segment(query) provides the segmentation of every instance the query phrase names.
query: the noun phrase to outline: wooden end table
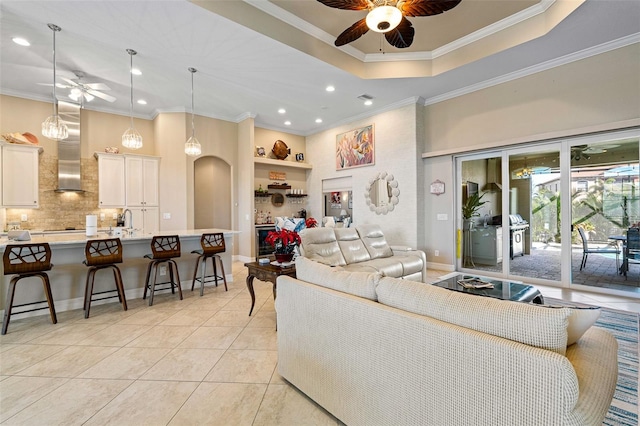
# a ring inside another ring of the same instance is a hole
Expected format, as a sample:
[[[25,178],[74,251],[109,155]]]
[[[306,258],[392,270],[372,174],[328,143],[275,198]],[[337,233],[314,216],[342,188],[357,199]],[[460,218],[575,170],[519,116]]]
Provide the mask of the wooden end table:
[[[288,267],[281,267],[268,264],[260,264],[256,262],[245,263],[244,266],[248,268],[248,275],[246,279],[246,283],[252,300],[249,316],[251,316],[255,303],[255,296],[253,284],[254,278],[267,282],[271,282],[273,285],[273,290],[274,302],[276,298],[276,281],[278,276],[285,275],[296,278],[296,272],[295,265]]]

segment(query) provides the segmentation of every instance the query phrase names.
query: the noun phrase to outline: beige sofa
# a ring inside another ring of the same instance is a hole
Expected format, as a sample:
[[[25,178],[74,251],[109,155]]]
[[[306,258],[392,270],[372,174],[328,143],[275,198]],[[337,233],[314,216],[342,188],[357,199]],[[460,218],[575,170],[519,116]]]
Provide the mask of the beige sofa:
[[[459,425],[601,425],[610,405],[617,381],[617,343],[610,333],[591,326],[574,345],[567,346],[568,325],[575,314],[569,307],[556,309],[471,295],[424,284],[367,273],[339,271],[301,257],[297,261],[297,279],[279,276],[276,306],[278,329],[278,372],[289,382],[349,426]]]
[[[382,231],[378,225],[368,224],[350,228],[308,228],[301,231],[300,235],[302,243],[300,249],[303,256],[317,262],[331,266],[338,266],[347,271],[372,272],[380,272],[387,276],[401,278],[414,281],[426,282],[426,256],[423,251],[397,246],[389,246]]]

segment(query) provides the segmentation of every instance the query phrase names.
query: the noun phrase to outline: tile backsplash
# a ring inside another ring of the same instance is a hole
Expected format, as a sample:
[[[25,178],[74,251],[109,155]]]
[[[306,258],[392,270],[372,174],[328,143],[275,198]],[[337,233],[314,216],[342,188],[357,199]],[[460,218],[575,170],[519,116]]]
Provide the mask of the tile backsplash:
[[[0,223],[6,231],[11,224],[19,223],[21,229],[38,230],[63,230],[68,228],[85,229],[86,215],[94,214],[98,216],[98,228],[116,226],[116,220],[112,218],[114,213],[121,213],[121,209],[98,209],[98,162],[94,157],[81,159],[81,186],[85,193],[56,193],[58,178],[58,158],[44,152],[39,156],[39,209],[6,209],[6,223]],[[26,221],[21,220],[23,215],[28,216]],[[100,220],[100,214],[104,214],[104,220]]]

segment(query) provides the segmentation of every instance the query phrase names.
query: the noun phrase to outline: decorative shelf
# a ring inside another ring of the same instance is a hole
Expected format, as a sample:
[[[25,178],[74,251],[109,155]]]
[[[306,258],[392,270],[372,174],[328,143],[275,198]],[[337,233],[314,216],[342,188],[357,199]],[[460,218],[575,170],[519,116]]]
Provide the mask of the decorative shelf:
[[[308,163],[283,160],[279,160],[262,157],[254,157],[254,164],[265,164],[275,166],[295,168],[308,169],[312,169],[312,165]]]
[[[268,192],[262,192],[254,191],[255,197],[270,197],[272,194]]]
[[[287,189],[291,189],[291,186],[289,185],[276,185],[270,184],[269,186],[268,184],[268,189],[281,189],[285,190]]]
[[[299,198],[306,197],[309,195],[307,194],[286,194],[286,197],[295,198]]]

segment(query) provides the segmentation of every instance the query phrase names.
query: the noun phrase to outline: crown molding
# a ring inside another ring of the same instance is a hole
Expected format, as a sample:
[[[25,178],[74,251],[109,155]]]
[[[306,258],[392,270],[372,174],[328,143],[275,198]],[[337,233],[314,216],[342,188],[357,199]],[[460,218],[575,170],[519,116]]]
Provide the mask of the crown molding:
[[[637,43],[640,43],[640,33],[637,33],[599,45],[541,63],[507,74],[436,96],[426,99],[424,105],[427,106],[468,94],[491,87],[541,72],[577,61],[601,54]]]

